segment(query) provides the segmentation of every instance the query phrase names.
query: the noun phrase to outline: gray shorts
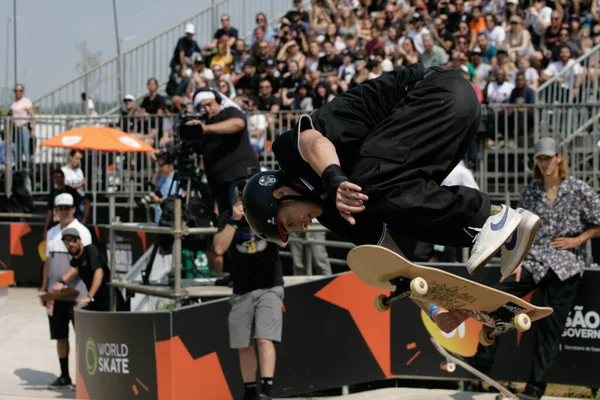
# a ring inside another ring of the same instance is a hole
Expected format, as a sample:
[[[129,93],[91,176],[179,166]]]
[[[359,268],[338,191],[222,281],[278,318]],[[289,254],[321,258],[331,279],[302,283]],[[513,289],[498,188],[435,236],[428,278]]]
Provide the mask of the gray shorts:
[[[284,291],[283,286],[277,286],[269,289],[258,289],[243,295],[232,294],[230,298],[231,309],[228,320],[229,326],[230,347],[236,349],[250,347],[253,343],[253,339],[265,339],[281,343],[283,318],[282,312]]]

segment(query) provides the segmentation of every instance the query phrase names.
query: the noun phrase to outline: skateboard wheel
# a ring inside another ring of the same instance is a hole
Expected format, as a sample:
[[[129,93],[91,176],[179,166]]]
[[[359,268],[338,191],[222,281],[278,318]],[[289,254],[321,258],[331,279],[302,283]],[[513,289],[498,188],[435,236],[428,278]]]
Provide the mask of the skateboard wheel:
[[[489,346],[493,344],[495,340],[494,338],[489,337],[489,331],[485,328],[480,331],[479,336],[479,341],[481,345],[485,346]]]
[[[446,371],[450,373],[453,373],[456,369],[456,365],[453,363],[447,363],[446,366]]]
[[[419,296],[424,296],[427,294],[428,290],[428,285],[424,278],[418,277],[411,280],[410,287],[412,293]]]
[[[375,307],[377,311],[384,312],[389,310],[390,306],[390,305],[387,301],[387,297],[382,294],[375,297],[374,302]]]
[[[528,315],[523,313],[521,313],[514,317],[513,322],[513,324],[518,331],[523,332],[529,330],[531,326],[531,321]]]

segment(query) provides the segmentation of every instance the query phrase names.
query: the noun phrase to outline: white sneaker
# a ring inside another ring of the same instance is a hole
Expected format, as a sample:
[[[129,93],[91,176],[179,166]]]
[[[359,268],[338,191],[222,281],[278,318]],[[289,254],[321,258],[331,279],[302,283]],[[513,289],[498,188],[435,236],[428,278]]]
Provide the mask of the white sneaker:
[[[507,241],[503,245],[501,251],[501,273],[503,277],[507,277],[519,266],[526,256],[532,244],[541,222],[540,218],[535,214],[521,208],[515,210],[522,215],[522,219],[518,227]]]
[[[473,228],[466,228],[479,231],[474,240],[474,244],[472,252],[467,264],[468,272],[472,275],[476,274],[480,268],[484,267],[489,261],[500,249],[503,244],[517,228],[522,219],[522,215],[512,208],[502,205],[502,210],[498,213],[489,217],[481,228],[477,229]]]

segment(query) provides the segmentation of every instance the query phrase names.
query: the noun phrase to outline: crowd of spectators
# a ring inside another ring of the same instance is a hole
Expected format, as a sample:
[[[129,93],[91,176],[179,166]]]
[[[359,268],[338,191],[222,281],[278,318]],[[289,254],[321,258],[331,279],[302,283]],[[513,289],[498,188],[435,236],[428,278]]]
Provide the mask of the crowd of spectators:
[[[185,36],[177,41],[170,64],[171,73],[164,98],[152,86],[157,80],[148,81],[150,94],[138,108],[132,104],[124,109],[123,114],[134,115],[138,111],[150,114],[175,113],[190,110],[194,92],[199,88],[208,86],[223,93],[247,111],[263,111],[265,116],[250,121],[253,144],[260,153],[264,148],[268,131],[276,132],[282,122],[277,111],[311,112],[364,81],[375,78],[387,71],[420,62],[426,67],[437,65],[460,70],[475,88],[482,103],[487,104],[491,112],[503,104],[533,103],[532,91],[600,43],[600,6],[597,0],[470,0],[313,0],[308,6],[300,0],[293,0],[290,11],[282,19],[270,23],[267,13],[258,12],[251,37],[244,39],[229,15],[220,15],[221,26],[208,44],[195,41],[195,26],[187,23]],[[595,74],[595,70],[576,66],[574,78],[564,83],[564,96],[581,96],[577,89],[585,74]],[[160,131],[160,145],[168,145],[170,130]],[[154,138],[157,130],[145,128],[147,132]]]

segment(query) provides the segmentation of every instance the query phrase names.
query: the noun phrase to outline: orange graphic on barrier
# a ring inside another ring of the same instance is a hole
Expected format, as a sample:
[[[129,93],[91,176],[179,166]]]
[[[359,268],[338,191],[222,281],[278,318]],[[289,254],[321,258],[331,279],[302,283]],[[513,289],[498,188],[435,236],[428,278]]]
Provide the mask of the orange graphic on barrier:
[[[211,353],[194,360],[179,337],[173,337],[172,339],[158,342],[156,344],[157,389],[159,400],[182,399],[193,393],[196,399],[219,400],[229,400],[233,398],[216,352]],[[198,371],[203,371],[199,375]]]
[[[373,306],[373,299],[383,291],[368,286],[359,280],[354,274],[349,273],[338,276],[314,295],[317,297],[349,311],[356,325],[385,376],[389,378],[394,376],[391,372],[390,341],[390,313],[380,313]]]
[[[10,226],[10,255],[17,256],[23,256],[24,252],[21,240],[21,238],[31,232],[31,228],[28,224],[18,223],[12,223]]]
[[[136,379],[137,383],[147,392],[149,392],[148,386],[147,388],[137,377]],[[132,387],[132,389],[134,393],[136,396],[139,394],[139,390],[136,385],[137,384],[133,384]]]
[[[421,351],[417,351],[406,363],[407,367],[409,365],[420,355]]]

